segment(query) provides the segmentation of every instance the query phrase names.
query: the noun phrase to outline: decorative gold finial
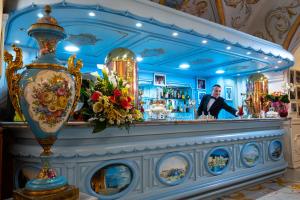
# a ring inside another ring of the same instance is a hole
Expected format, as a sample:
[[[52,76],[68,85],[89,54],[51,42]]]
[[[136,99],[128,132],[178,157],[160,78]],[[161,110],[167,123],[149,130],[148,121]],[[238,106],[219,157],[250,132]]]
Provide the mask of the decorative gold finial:
[[[52,10],[50,5],[45,5],[44,9],[45,13],[49,16]]]

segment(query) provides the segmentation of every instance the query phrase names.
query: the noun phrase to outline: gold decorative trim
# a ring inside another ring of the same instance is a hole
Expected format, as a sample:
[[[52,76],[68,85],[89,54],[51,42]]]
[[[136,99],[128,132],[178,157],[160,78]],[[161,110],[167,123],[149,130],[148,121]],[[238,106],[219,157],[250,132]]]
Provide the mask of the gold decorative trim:
[[[296,32],[300,25],[300,16],[298,16],[293,24],[290,29],[286,37],[286,38],[283,43],[283,46],[287,51],[293,38]]]
[[[222,2],[222,0],[215,0],[215,2],[219,18],[220,22],[220,24],[225,25],[225,19],[224,8]]]
[[[51,200],[56,200],[60,199],[67,200],[78,200],[79,198],[79,189],[76,187],[72,185],[67,185],[65,189],[65,190],[51,194],[41,195],[29,195],[25,193],[26,189],[18,189],[13,192],[13,199],[16,200],[46,200],[44,199]]]
[[[37,139],[38,143],[42,146],[43,150],[43,153],[42,151],[41,155],[46,156],[50,156],[52,154],[51,149],[52,145],[53,145],[57,138],[54,136],[50,137],[46,138],[48,139]]]
[[[22,49],[14,45],[12,45],[13,49],[16,53],[16,57],[14,61],[13,62],[13,57],[9,52],[5,50],[4,53],[4,60],[8,65],[6,69],[6,77],[9,91],[9,95],[14,108],[21,118],[24,121],[19,102],[20,90],[19,84],[21,77],[21,75],[16,73],[18,70],[23,68],[23,62]]]
[[[36,24],[32,24],[29,29],[28,31],[31,31],[33,29],[43,28],[48,29],[56,29],[56,30],[64,32],[64,28],[61,27],[61,26],[53,24],[43,23],[34,23]]]
[[[50,190],[40,190],[40,191],[26,190],[25,188],[24,193],[24,194],[28,195],[35,196],[47,195],[61,192],[67,189],[68,187],[68,185],[64,186],[62,186],[62,187]]]
[[[82,81],[82,78],[80,70],[83,66],[83,64],[82,60],[78,59],[76,63],[75,62],[76,55],[73,55],[69,57],[68,62],[68,69],[67,69],[72,76],[73,74],[75,81],[75,96],[73,104],[71,109],[71,113],[73,113],[76,107],[78,101],[80,97],[80,93]]]
[[[49,69],[51,67],[53,69],[59,70],[63,70],[67,71],[67,68],[57,64],[45,63],[33,63],[28,65],[27,64],[26,68],[31,69]]]

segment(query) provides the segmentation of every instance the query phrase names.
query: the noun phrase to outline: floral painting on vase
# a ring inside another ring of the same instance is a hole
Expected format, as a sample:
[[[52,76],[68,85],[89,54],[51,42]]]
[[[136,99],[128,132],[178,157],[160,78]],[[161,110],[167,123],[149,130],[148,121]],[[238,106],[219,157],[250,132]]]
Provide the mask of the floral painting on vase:
[[[71,77],[64,72],[56,72],[49,70],[42,70],[36,75],[35,80],[27,84],[24,91],[24,95],[26,100],[29,105],[29,113],[33,120],[39,123],[41,129],[46,132],[56,132],[67,119],[67,113],[70,111],[75,94],[75,88]]]
[[[90,182],[92,190],[97,193],[103,195],[107,196],[116,194],[121,192],[128,188],[132,181],[133,177],[133,175],[130,168],[127,166],[123,164],[112,164],[101,168],[93,175]]]
[[[211,173],[215,175],[222,174],[228,166],[229,164],[230,155],[228,151],[224,148],[216,148],[214,149],[208,153],[206,160],[206,164],[207,170]]]
[[[260,157],[260,153],[258,145],[255,143],[247,143],[243,148],[241,153],[241,157],[243,164],[247,166],[247,167],[251,167],[255,166],[258,162]]]
[[[282,148],[283,150],[282,142],[278,140],[276,140],[272,141],[269,145],[269,155],[272,160],[279,160],[281,158],[282,154]]]

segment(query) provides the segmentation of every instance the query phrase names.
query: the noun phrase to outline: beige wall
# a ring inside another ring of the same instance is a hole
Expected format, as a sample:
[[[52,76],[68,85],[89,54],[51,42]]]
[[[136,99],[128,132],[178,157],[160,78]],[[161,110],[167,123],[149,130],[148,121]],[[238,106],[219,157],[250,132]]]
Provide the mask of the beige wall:
[[[294,55],[295,59],[295,63],[293,67],[291,68],[294,69],[300,70],[300,45],[296,50],[293,55]]]

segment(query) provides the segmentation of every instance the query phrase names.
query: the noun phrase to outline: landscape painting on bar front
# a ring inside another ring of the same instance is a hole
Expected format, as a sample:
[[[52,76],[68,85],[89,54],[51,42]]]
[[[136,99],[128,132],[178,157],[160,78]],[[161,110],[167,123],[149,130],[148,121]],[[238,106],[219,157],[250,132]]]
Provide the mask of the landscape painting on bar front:
[[[186,175],[189,165],[187,161],[187,160],[180,156],[173,156],[164,160],[159,167],[159,174],[161,179],[167,183],[169,183],[171,184],[175,182],[179,181],[186,176]]]

